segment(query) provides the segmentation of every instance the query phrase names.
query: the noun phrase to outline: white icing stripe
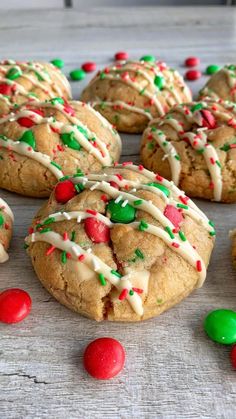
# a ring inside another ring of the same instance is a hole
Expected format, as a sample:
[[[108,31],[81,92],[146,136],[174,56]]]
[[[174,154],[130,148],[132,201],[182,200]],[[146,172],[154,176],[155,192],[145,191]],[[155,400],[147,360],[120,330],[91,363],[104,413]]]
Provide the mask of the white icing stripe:
[[[199,288],[203,283],[206,275],[206,271],[204,263],[202,259],[198,254],[193,248],[187,240],[184,242],[180,240],[175,236],[175,238],[171,239],[168,233],[161,228],[153,225],[149,223],[147,227],[144,232],[155,235],[161,239],[173,250],[173,249],[179,254],[190,264],[195,268],[198,260],[200,260],[203,268],[199,275],[199,279],[198,284]],[[96,214],[96,215],[82,211],[74,211],[66,213],[70,219],[76,219],[79,223],[83,220],[87,218],[95,218],[102,222],[111,228],[117,225],[120,225],[120,223],[113,223],[106,217],[99,213]],[[42,220],[40,224],[44,224],[45,221],[51,218],[54,218],[53,222],[65,221],[65,216],[60,213],[56,213],[50,215],[46,218]],[[138,230],[141,222],[132,222],[128,224],[128,226]],[[173,246],[173,242],[178,245],[175,247]]]
[[[121,278],[119,278],[111,272],[111,268],[95,255],[86,251],[77,244],[69,240],[63,240],[62,236],[57,233],[53,232],[47,232],[43,233],[34,233],[34,236],[28,236],[26,239],[26,243],[29,244],[38,241],[43,241],[49,243],[59,249],[67,252],[71,254],[72,258],[79,262],[77,257],[82,254],[86,255],[85,256],[84,260],[81,262],[87,264],[94,269],[94,263],[96,263],[96,272],[104,275],[107,280],[121,292],[125,289],[129,290],[126,297],[130,304],[138,315],[142,316],[143,314],[142,300],[137,293],[129,294],[129,291],[132,290],[132,285],[128,278],[129,278],[129,274]]]
[[[0,209],[1,209],[10,217],[13,222],[14,220],[14,215],[11,209],[5,201],[1,198],[0,199]]]
[[[50,170],[54,175],[57,179],[59,179],[64,176],[64,173],[59,169],[53,165],[51,160],[49,156],[40,152],[37,152],[32,149],[28,144],[22,142],[9,140],[11,139],[4,140],[0,138],[0,146],[8,150],[9,151],[13,151],[21,155],[23,155],[33,159],[37,161]]]
[[[98,99],[95,101],[91,102],[91,106],[94,107],[97,105],[100,106],[98,105],[104,104],[104,107],[108,106],[109,107],[120,106],[121,108],[120,107],[121,111],[123,108],[128,110],[132,112],[141,114],[148,118],[150,120],[152,120],[152,114],[149,112],[148,112],[141,108],[139,108],[135,106],[130,105],[125,102],[119,100],[113,101],[103,101]]]
[[[4,248],[4,247],[0,242],[0,263],[2,263],[6,262],[9,258],[8,254],[7,253]]]

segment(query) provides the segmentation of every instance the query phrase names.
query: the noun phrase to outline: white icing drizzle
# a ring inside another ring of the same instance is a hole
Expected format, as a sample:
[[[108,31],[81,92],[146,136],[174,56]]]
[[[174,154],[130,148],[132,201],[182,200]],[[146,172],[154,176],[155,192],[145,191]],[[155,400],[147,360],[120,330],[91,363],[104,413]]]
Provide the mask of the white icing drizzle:
[[[7,252],[5,251],[4,247],[0,242],[0,263],[2,263],[6,262],[9,258],[9,256]]]
[[[110,185],[109,181],[115,181],[119,186],[124,188],[126,184],[135,191],[142,189],[151,191],[164,199],[165,203],[173,205],[177,208],[182,198],[186,198],[183,194],[173,183],[164,179],[158,183],[170,188],[171,196],[167,197],[164,193],[153,186],[145,184],[144,181],[130,181],[115,174],[104,173],[70,178],[75,184],[81,183],[85,188],[94,189],[94,186],[101,191],[105,192],[117,202],[123,200],[122,207],[126,203],[131,204],[134,208],[142,210],[154,217],[163,227],[159,227],[151,224],[146,224],[145,228],[145,232],[152,234],[161,239],[173,250],[186,260],[193,267],[198,270],[199,274],[198,286],[201,286],[205,279],[206,273],[206,267],[201,257],[188,241],[187,239],[176,232],[172,223],[153,203],[133,194],[131,189],[127,192],[121,191]],[[142,315],[143,313],[142,302],[139,296],[135,292],[132,296],[128,292],[133,289],[127,274],[120,279],[114,278],[111,268],[104,263],[88,249],[87,251],[66,238],[62,238],[59,234],[49,231],[35,232],[26,238],[27,243],[38,241],[44,241],[64,251],[68,252],[76,259],[83,253],[86,257],[80,262],[92,265],[95,272],[103,274],[119,291],[127,291],[126,297],[136,313]],[[70,212],[59,212],[51,214],[40,222],[40,226],[46,227],[51,223],[75,219],[79,224],[84,219],[93,217],[102,222],[110,228],[112,228],[120,223],[114,223],[107,217],[97,212],[83,211],[72,211]],[[185,206],[184,212],[200,223],[210,232],[214,232],[207,218],[196,206],[189,198],[187,207]],[[115,165],[120,169],[128,169],[137,172],[151,180],[158,181],[155,174],[141,167],[136,166],[130,163],[123,165]],[[139,230],[141,222],[134,221],[128,224],[129,227]],[[138,207],[134,202],[138,200],[140,201]]]
[[[6,213],[10,218],[13,223],[14,220],[14,216],[12,211],[6,202],[1,198],[0,199],[0,214],[1,212],[1,211]],[[2,243],[0,243],[0,263],[3,263],[9,259],[9,257]]]
[[[185,84],[182,78],[177,71],[172,71],[165,66],[164,70],[168,72],[168,77],[159,69],[158,64],[150,63],[142,61],[129,61],[123,63],[122,68],[120,66],[116,67],[116,66],[109,67],[109,73],[103,73],[105,79],[116,80],[128,85],[132,87],[144,96],[150,99],[150,104],[156,105],[159,115],[164,116],[165,111],[161,102],[158,98],[158,96],[162,96],[171,107],[176,103],[181,103],[182,101],[180,96],[172,84],[175,82],[174,76],[175,74],[177,80],[182,84],[184,93],[186,96],[186,101],[191,100],[191,94],[188,88]],[[152,117],[151,113],[149,114],[140,108],[131,106],[123,101],[105,102],[108,106],[113,106],[119,103],[125,108],[135,112],[144,114],[147,118],[151,119]],[[161,90],[155,85],[154,80],[146,70],[152,71],[154,76],[159,76],[163,78],[165,83],[162,90]],[[129,71],[134,72],[143,77],[143,81],[138,83],[130,76]],[[96,104],[104,102],[97,97],[96,100],[91,103],[92,106],[96,106]],[[100,76],[100,72],[90,83],[89,87],[98,80]],[[150,86],[155,90],[154,94],[146,89]]]
[[[179,121],[173,118],[164,118],[161,123],[157,120],[153,120],[152,123],[159,122],[159,126],[167,124],[176,130],[181,140],[188,139],[191,146],[194,150],[202,152],[203,158],[204,158],[212,180],[213,192],[215,201],[220,201],[221,199],[223,187],[223,182],[220,162],[219,161],[219,157],[216,148],[211,144],[207,142],[207,136],[206,134],[207,128],[202,128],[202,117],[199,111],[192,112],[187,108],[189,112],[185,113],[186,107],[175,107],[175,112],[178,112],[184,115],[187,120],[192,124],[196,124],[200,126],[196,133],[188,132],[183,132],[183,128]],[[172,179],[178,186],[181,172],[181,161],[175,157],[178,156],[177,151],[172,142],[168,140],[163,131],[159,128],[154,132],[150,126],[146,130],[146,135],[149,135],[153,137],[164,152],[168,159],[170,166],[172,175]],[[223,121],[227,122],[232,119],[232,115],[217,110],[211,109],[211,113],[216,117],[220,117]],[[207,109],[211,101],[203,102],[203,106],[202,110]],[[231,108],[233,104],[224,104],[226,108]]]
[[[120,100],[112,101],[103,101],[98,98],[95,101],[91,102],[91,106],[94,107],[97,105],[105,104],[104,105],[104,106],[113,107],[117,106],[121,108],[119,109],[123,109],[123,108],[133,112],[141,114],[148,118],[150,120],[152,120],[152,114],[149,112],[148,112],[141,108],[127,104],[126,102]]]

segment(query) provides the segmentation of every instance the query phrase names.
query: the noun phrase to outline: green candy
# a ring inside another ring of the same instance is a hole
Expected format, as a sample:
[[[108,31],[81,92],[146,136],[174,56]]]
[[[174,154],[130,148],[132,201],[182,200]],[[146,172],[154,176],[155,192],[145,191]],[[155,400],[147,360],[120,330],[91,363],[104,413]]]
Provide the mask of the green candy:
[[[72,71],[71,70],[70,75],[71,79],[75,81],[80,81],[84,79],[86,75],[85,71],[82,69],[76,69]]]
[[[51,60],[51,63],[56,67],[60,69],[64,67],[64,61],[61,59],[58,58]]]
[[[164,88],[165,82],[164,77],[160,76],[155,76],[154,80],[154,84],[158,87],[159,90],[162,90]]]
[[[60,137],[64,145],[65,145],[72,149],[76,150],[80,150],[81,148],[81,146],[77,140],[75,139],[73,131],[69,133],[64,133],[60,135]]]
[[[151,55],[144,55],[146,56],[142,56],[140,59],[140,61],[151,62],[155,62],[156,60],[155,56]]]
[[[107,209],[110,214],[110,217],[112,222],[128,224],[134,221],[136,213],[136,209],[131,206],[130,204],[126,204],[125,207],[122,207],[123,200],[121,200],[117,203],[115,203],[115,200],[110,200],[107,206]]]
[[[203,109],[203,104],[202,103],[198,103],[194,105],[191,107],[191,112],[195,112],[195,111]]]
[[[63,105],[64,104],[64,100],[63,99],[59,97],[56,97],[50,100],[50,102],[54,105],[58,103]]]
[[[207,334],[212,340],[222,344],[232,344],[236,342],[236,312],[231,310],[225,309],[219,309],[210,312],[206,317],[204,321],[204,329]]]
[[[211,64],[213,65],[209,65],[206,69],[206,74],[209,75],[215,74],[215,73],[219,71],[221,67],[219,65]]]
[[[228,69],[233,71],[236,70],[236,66],[232,64],[225,67],[228,68]]]
[[[170,193],[169,189],[163,185],[155,182],[151,182],[146,185],[151,186],[152,186],[157,188],[163,192],[168,198],[170,194]]]
[[[2,214],[0,214],[0,227],[2,227],[4,223],[4,218]]]
[[[22,73],[21,69],[13,67],[14,68],[12,68],[7,72],[6,77],[7,78],[11,80],[15,80],[16,79],[22,75]]]
[[[19,140],[21,142],[27,143],[28,145],[32,147],[33,150],[35,150],[36,144],[34,134],[32,130],[28,130],[24,132],[22,136]]]

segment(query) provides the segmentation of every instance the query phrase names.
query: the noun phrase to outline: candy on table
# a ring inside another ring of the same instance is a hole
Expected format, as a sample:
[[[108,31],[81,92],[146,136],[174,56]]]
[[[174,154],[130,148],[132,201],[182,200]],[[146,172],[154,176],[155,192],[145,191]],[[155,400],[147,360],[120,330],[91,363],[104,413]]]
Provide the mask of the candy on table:
[[[151,55],[145,55],[141,57],[140,60],[140,61],[151,62],[155,62],[156,60],[155,56]]]
[[[83,63],[81,67],[86,73],[95,71],[96,69],[96,63],[94,62],[87,62]]]
[[[52,60],[51,59],[51,63],[56,67],[60,69],[62,69],[64,66],[64,61],[62,59],[56,58]]]
[[[115,53],[114,57],[116,61],[118,61],[127,60],[129,57],[128,53],[124,51],[120,51],[116,53]]]
[[[200,78],[201,78],[202,74],[201,71],[197,70],[188,70],[185,74],[185,78],[189,81],[194,81]]]
[[[120,342],[115,339],[107,337],[102,337],[104,338],[99,338],[90,343],[85,350],[83,359],[85,368],[88,373],[94,378],[101,380],[105,380],[110,379],[116,376],[123,369],[125,361],[125,351],[123,347]]]
[[[0,293],[0,322],[11,324],[20,322],[27,317],[31,310],[32,301],[29,295],[26,291],[16,288],[11,288],[13,289],[8,289]]]
[[[200,63],[200,59],[197,57],[192,56],[185,59],[185,66],[188,67],[194,67],[199,65]]]
[[[231,344],[236,343],[236,312],[231,310],[225,309],[216,309],[218,310],[211,311],[206,317],[204,321],[204,330],[212,340],[222,344]]]
[[[70,72],[70,76],[73,81],[80,81],[84,79],[86,75],[85,71],[81,68],[73,70]]]

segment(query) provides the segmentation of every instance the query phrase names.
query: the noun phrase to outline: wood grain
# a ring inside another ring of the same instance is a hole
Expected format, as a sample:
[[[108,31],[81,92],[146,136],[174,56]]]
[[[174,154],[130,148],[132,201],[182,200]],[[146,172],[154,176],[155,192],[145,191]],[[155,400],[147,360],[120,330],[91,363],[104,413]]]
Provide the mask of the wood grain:
[[[139,324],[127,324],[97,323],[74,314],[59,304],[42,288],[33,271],[30,262],[23,249],[23,241],[32,217],[43,201],[19,196],[1,191],[14,211],[16,219],[9,262],[0,267],[0,288],[21,287],[31,294],[33,301],[32,314],[21,324],[10,326],[0,325],[0,419],[71,418],[218,418],[234,419],[236,415],[236,374],[231,368],[228,355],[230,348],[214,344],[206,338],[202,328],[202,320],[209,310],[220,307],[236,309],[236,276],[231,265],[228,231],[236,225],[235,215],[236,205],[223,205],[198,201],[199,206],[216,222],[217,234],[217,243],[209,269],[207,281],[203,287],[178,306],[158,318]],[[93,59],[101,66],[111,62],[114,52],[121,49],[128,50],[133,58],[138,58],[145,53],[152,53],[184,72],[183,59],[190,55],[197,55],[202,59],[201,69],[205,68],[207,64],[235,62],[236,51],[235,21],[236,9],[210,8],[120,8],[100,9],[90,11],[76,10],[61,11],[55,10],[23,12],[1,12],[0,25],[0,52],[2,58],[49,60],[58,56],[66,61],[65,73],[81,64],[84,60]],[[98,336],[111,336],[120,340],[126,348],[127,360],[124,372],[111,382],[98,382],[89,378],[82,368],[82,353],[87,343]],[[139,136],[123,135],[123,160],[139,161]],[[73,83],[74,96],[78,98],[87,77],[84,83]],[[204,77],[191,85],[195,93],[205,81]]]

